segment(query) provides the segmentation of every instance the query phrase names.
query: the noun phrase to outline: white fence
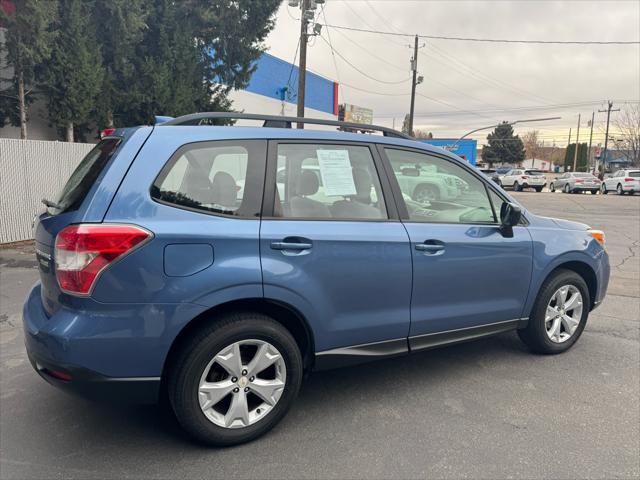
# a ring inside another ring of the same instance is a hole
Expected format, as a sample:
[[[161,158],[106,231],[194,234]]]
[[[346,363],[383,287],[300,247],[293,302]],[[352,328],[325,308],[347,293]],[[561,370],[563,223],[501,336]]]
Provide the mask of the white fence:
[[[62,142],[0,139],[0,243],[14,242],[33,238],[32,221],[35,214],[42,212],[45,207],[41,202],[42,198],[54,200],[79,162],[94,145]]]

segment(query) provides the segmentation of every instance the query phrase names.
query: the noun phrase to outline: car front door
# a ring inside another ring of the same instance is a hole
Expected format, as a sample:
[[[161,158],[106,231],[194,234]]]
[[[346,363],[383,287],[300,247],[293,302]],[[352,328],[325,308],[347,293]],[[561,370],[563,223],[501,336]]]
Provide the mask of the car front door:
[[[413,259],[413,288],[411,306],[410,346],[412,350],[430,347],[457,338],[470,338],[479,332],[499,331],[512,328],[521,320],[529,286],[532,268],[532,241],[526,226],[516,226],[510,235],[502,230],[498,222],[499,211],[504,199],[487,181],[467,167],[445,156],[394,147],[381,147],[386,169],[394,175],[401,175],[393,165],[407,163],[418,165],[454,176],[469,186],[457,199],[449,201],[415,202],[401,189],[402,182],[392,183],[398,197],[405,201],[398,206],[400,215],[409,234]]]
[[[318,361],[342,356],[383,355],[406,352],[410,320],[410,304],[412,272],[408,235],[401,222],[375,147],[362,143],[281,141],[269,144],[267,176],[260,237],[264,292],[266,299],[290,305],[304,317],[313,333]]]

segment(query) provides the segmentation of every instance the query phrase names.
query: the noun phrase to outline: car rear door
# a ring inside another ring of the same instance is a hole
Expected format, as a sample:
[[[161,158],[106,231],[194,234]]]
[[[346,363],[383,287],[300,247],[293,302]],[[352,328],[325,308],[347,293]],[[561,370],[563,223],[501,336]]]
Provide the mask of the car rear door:
[[[448,202],[436,201],[421,203],[415,202],[401,190],[401,184],[391,179],[392,187],[397,189],[395,197],[404,199],[398,206],[401,217],[410,237],[413,260],[413,286],[411,306],[411,325],[409,342],[411,350],[425,348],[459,338],[467,338],[478,332],[499,331],[515,327],[521,318],[531,278],[532,264],[532,241],[526,226],[515,226],[511,235],[502,232],[497,217],[503,198],[487,181],[471,169],[447,157],[422,151],[395,147],[380,147],[388,171],[400,176],[394,164],[411,163],[437,170],[457,177],[469,186],[457,199]]]
[[[266,298],[293,306],[304,316],[313,332],[319,360],[355,353],[352,357],[402,353],[407,351],[406,339],[409,329],[412,274],[408,235],[399,219],[389,186],[375,149],[365,142],[298,141],[270,141],[260,237],[264,292]],[[352,350],[339,348],[360,346]]]

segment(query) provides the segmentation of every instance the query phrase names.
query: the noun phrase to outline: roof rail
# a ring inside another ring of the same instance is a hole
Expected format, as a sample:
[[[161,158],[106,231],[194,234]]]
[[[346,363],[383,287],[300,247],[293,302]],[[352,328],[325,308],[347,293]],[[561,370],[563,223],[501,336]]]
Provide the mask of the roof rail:
[[[161,126],[194,125],[201,125],[203,121],[214,119],[227,119],[260,120],[264,121],[263,127],[282,128],[291,128],[293,122],[297,123],[336,126],[344,129],[366,131],[379,131],[385,136],[414,140],[414,138],[396,130],[381,126],[312,118],[300,117],[294,117],[271,115],[253,114],[237,112],[202,112],[181,116],[171,120],[162,123]]]

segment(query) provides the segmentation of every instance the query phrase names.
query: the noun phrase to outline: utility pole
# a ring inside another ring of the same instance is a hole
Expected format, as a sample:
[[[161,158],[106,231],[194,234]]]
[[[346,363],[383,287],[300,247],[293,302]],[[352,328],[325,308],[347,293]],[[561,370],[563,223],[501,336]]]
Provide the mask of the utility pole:
[[[412,78],[411,101],[410,107],[409,122],[408,128],[409,130],[409,135],[413,136],[414,111],[415,99],[415,94],[417,82],[417,67],[418,45],[418,37],[419,36],[415,35],[414,44],[414,53],[411,62],[412,72],[413,70]]]
[[[308,9],[308,0],[302,0],[301,5],[301,18],[300,41],[300,50],[298,75],[297,106],[297,117],[304,117],[305,107],[305,94],[306,72],[307,48],[308,35],[307,37],[308,21],[307,13]],[[301,129],[305,128],[303,123],[297,123],[297,128]]]
[[[592,118],[590,124],[590,136],[589,140],[588,157],[588,166],[591,167],[592,165],[591,156],[592,140],[593,128],[595,111],[593,112],[592,113]],[[595,170],[595,164],[594,167],[594,172]]]
[[[572,130],[570,127],[569,134],[569,135],[567,147],[565,154],[565,169],[566,167],[566,154],[567,156],[569,146],[571,142],[571,136]]]
[[[609,130],[610,114],[613,111],[619,111],[619,109],[612,110],[613,105],[613,101],[608,101],[608,106],[607,110],[597,110],[601,113],[607,112],[607,118],[605,138],[605,143],[604,150],[601,157],[603,164],[603,166],[606,161],[606,157],[608,145],[609,136],[608,134]],[[604,167],[603,170],[604,172]]]
[[[577,163],[577,159],[579,143],[579,134],[580,126],[581,114],[579,114],[578,119],[577,131],[576,138],[576,144],[574,152],[573,167],[573,171],[575,172],[576,171]]]

